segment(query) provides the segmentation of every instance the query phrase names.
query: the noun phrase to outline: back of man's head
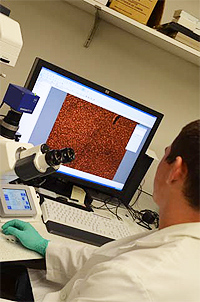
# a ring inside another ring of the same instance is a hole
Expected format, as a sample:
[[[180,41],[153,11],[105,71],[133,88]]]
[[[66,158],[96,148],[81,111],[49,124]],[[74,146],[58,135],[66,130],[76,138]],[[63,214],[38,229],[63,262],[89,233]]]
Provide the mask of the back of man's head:
[[[166,161],[169,163],[173,163],[177,156],[181,156],[183,160],[187,167],[188,172],[187,177],[185,181],[183,189],[183,193],[186,199],[189,203],[191,207],[197,210],[200,210],[199,196],[200,192],[199,193],[200,181],[199,175],[200,159],[200,152],[199,154],[200,146],[200,120],[192,122],[187,125],[182,129],[180,133],[173,142],[171,146],[171,150],[169,155],[167,156]]]

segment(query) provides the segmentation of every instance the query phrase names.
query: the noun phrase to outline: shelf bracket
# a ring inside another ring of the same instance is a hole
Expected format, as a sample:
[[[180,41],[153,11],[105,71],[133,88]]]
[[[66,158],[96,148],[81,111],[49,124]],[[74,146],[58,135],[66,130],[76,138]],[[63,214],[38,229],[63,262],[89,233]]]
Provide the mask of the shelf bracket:
[[[90,32],[84,44],[84,47],[88,48],[94,36],[99,24],[100,20],[99,12],[101,9],[100,7],[96,6],[95,5],[95,10],[96,10],[94,18],[94,22]]]

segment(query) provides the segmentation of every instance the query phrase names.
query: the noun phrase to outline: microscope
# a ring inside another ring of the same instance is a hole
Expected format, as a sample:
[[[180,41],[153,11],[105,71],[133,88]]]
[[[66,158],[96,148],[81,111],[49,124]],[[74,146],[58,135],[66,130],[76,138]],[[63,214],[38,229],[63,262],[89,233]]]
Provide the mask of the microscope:
[[[10,182],[18,177],[25,182],[35,178],[45,176],[54,172],[63,164],[70,162],[75,159],[75,154],[73,148],[66,148],[59,150],[51,150],[46,143],[34,147],[31,143],[25,143],[19,142],[19,136],[17,132],[22,114],[31,114],[35,108],[40,97],[25,88],[10,83],[1,105],[6,104],[10,107],[10,109],[5,117],[0,120],[0,185]],[[9,12],[0,4],[0,63],[11,66],[15,66],[17,60],[23,44],[20,27],[18,23],[9,17]]]

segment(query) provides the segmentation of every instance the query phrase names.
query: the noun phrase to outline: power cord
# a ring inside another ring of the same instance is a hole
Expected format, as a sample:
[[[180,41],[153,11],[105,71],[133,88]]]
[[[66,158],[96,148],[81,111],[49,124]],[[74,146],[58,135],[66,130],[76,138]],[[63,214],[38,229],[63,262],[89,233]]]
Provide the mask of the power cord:
[[[115,198],[117,201],[117,205],[111,205],[111,203],[114,198],[113,197],[109,197],[102,201],[103,203],[102,205],[98,207],[98,206],[91,205],[92,208],[96,209],[107,210],[113,214],[118,220],[122,220],[122,219],[118,214],[118,210],[121,204],[121,201],[119,199]],[[115,213],[114,211],[115,209]],[[110,205],[112,206],[109,206]]]
[[[4,102],[3,100],[0,105],[0,108],[3,106]]]
[[[137,190],[138,192],[136,197],[134,201],[131,205],[132,208],[137,202],[139,198],[143,191],[142,190],[142,185],[139,185],[138,189]]]
[[[142,187],[141,185],[138,189],[138,193],[136,198],[134,202],[131,206],[127,205],[126,207],[130,215],[134,222],[138,223],[137,224],[150,230],[152,230],[152,226],[153,226],[158,229],[159,223],[159,214],[154,211],[147,209],[139,211],[134,209],[133,210],[133,205],[135,205],[139,198],[142,192]],[[98,207],[99,206],[90,205],[95,209],[107,210],[110,212],[114,215],[115,215],[118,220],[123,220],[118,214],[118,210],[121,204],[123,204],[122,201],[116,198],[109,197],[102,201],[103,203],[102,205]],[[114,199],[116,200],[117,204],[116,206],[112,204]]]

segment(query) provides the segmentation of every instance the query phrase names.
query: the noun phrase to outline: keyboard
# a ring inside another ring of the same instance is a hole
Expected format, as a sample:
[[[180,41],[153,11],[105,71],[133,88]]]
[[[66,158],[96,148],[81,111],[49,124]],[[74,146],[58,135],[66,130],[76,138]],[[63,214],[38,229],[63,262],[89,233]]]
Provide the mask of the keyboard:
[[[132,234],[129,229],[129,227],[122,222],[122,221],[101,216],[93,212],[89,212],[69,205],[45,198],[41,206],[43,216],[43,220],[46,225],[48,232],[58,235],[73,239],[95,245],[100,246],[110,241],[122,238],[128,236]]]

